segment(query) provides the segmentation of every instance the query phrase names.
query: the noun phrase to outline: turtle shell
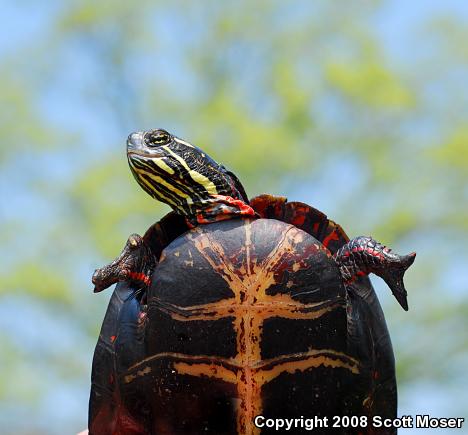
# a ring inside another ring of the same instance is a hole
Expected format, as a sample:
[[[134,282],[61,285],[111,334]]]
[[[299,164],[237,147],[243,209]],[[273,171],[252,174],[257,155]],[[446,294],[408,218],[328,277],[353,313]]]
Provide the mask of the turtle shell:
[[[310,234],[293,225],[273,219],[235,219],[197,227],[179,236],[164,249],[154,272],[145,314],[126,283],[118,285],[111,301],[93,362],[93,384],[90,406],[90,434],[243,434],[274,433],[273,429],[255,427],[254,418],[259,415],[269,418],[329,417],[330,426],[333,416],[372,415],[377,408],[383,417],[395,415],[396,407],[392,354],[384,321],[367,298],[346,289],[329,249]],[[363,428],[328,429],[327,433],[394,433]],[[376,339],[386,343],[384,355],[378,354]]]

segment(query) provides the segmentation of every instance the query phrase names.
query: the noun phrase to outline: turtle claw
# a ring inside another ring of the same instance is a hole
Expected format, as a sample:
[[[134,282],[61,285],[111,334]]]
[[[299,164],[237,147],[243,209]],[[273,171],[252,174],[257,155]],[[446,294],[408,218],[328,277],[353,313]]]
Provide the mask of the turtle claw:
[[[416,256],[415,252],[402,256],[396,254],[389,249],[370,237],[359,236],[353,239],[345,245],[336,253],[334,257],[339,267],[343,280],[348,284],[352,282],[359,276],[364,276],[370,273],[374,273],[382,278],[390,288],[395,298],[404,310],[408,312],[407,292],[404,285],[403,278],[406,271],[413,263]]]
[[[408,311],[407,292],[404,285],[403,278],[405,272],[413,263],[417,254],[414,252],[404,256],[399,256],[398,261],[390,263],[387,269],[379,273],[378,273],[391,289],[392,293],[401,306],[406,311]]]
[[[125,281],[136,281],[144,284],[147,288],[150,283],[150,276],[156,264],[156,260],[150,248],[141,236],[137,234],[132,234],[128,239],[124,248],[119,256],[109,264],[99,269],[95,269],[92,279],[94,286],[94,293],[100,292],[118,282]]]

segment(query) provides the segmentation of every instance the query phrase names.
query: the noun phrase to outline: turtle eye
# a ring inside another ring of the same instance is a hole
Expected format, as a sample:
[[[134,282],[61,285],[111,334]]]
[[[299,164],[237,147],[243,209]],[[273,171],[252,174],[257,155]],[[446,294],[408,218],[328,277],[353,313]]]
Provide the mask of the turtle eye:
[[[148,133],[145,137],[145,142],[148,146],[152,146],[153,147],[165,145],[169,143],[171,139],[169,134],[167,132],[161,131],[156,131]]]

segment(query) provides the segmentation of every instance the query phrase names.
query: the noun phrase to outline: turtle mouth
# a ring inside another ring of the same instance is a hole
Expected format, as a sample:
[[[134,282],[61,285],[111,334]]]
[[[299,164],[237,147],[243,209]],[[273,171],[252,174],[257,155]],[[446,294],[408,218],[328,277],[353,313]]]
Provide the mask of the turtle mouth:
[[[127,155],[130,159],[133,156],[148,158],[161,158],[166,157],[165,153],[161,152],[156,152],[158,151],[151,153],[145,152],[141,150],[135,149],[128,149],[127,151]]]

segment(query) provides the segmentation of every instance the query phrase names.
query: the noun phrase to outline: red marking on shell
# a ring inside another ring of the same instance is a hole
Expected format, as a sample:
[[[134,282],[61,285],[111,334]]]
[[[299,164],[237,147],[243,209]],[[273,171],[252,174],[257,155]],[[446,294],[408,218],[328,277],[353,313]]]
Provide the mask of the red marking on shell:
[[[270,218],[274,218],[280,220],[284,219],[285,210],[285,206],[287,202],[286,197],[278,197],[270,195],[261,195],[260,197],[254,198],[251,202],[252,207],[258,212],[257,208],[260,206],[262,217]]]
[[[337,241],[339,240],[339,237],[335,230],[325,237],[322,243],[325,247],[328,247],[328,245],[332,240]]]
[[[317,222],[313,225],[312,229],[315,234],[318,232],[319,226],[319,222]]]
[[[293,225],[297,226],[301,227],[300,226],[304,225],[306,217],[305,215],[301,213],[294,216],[291,222]]]
[[[115,337],[117,336],[114,335],[110,336],[110,340],[112,344],[115,340],[117,338]]]
[[[261,217],[265,218],[267,214],[267,207],[271,204],[271,200],[269,195],[261,195],[261,196],[254,198],[251,200],[251,204],[255,210]]]

